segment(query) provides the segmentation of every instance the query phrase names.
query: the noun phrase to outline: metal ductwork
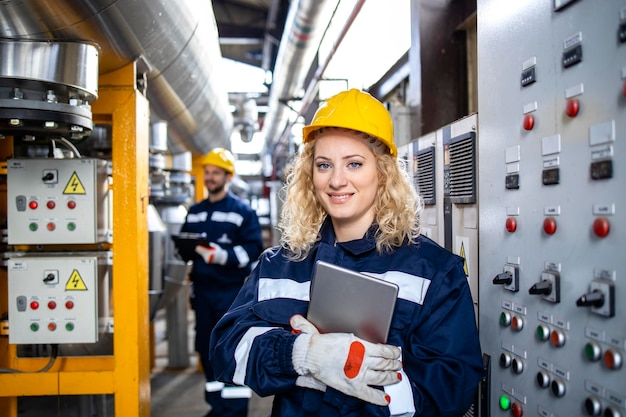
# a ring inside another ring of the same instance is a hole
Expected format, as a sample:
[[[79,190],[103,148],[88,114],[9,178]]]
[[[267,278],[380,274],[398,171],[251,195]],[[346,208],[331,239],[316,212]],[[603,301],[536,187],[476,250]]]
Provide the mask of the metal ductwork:
[[[223,87],[223,75],[220,71],[221,55],[216,24],[210,1],[178,0],[58,0],[52,1],[22,0],[3,2],[0,8],[0,37],[14,39],[67,41],[84,40],[97,43],[101,47],[99,73],[104,74],[122,67],[136,60],[142,60],[146,67],[147,91],[153,121],[165,120],[168,124],[168,148],[173,154],[187,151],[202,154],[217,146],[230,148],[230,138],[233,122],[230,112],[227,93]]]
[[[278,51],[272,85],[268,102],[268,111],[263,126],[262,131],[266,139],[266,146],[271,149],[276,144],[289,120],[290,109],[285,105],[284,101],[294,98],[301,98],[304,93],[304,85],[306,77],[316,56],[323,31],[330,21],[333,9],[337,2],[330,0],[301,0],[292,2],[286,22],[281,44]]]

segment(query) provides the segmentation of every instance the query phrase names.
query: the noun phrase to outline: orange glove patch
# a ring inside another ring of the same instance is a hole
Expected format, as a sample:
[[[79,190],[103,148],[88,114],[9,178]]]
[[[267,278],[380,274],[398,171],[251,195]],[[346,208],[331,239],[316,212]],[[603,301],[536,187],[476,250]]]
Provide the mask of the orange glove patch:
[[[351,343],[347,358],[344,367],[344,372],[347,378],[352,379],[358,376],[362,365],[365,353],[365,347],[360,341],[355,341]]]

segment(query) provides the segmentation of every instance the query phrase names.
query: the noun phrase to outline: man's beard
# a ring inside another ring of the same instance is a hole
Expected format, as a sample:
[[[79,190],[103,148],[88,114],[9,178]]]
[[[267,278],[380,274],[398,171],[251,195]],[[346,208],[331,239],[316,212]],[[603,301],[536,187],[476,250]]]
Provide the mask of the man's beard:
[[[212,188],[208,186],[206,187],[209,192],[209,193],[218,194],[222,192],[225,188],[225,185],[223,184],[216,184]]]

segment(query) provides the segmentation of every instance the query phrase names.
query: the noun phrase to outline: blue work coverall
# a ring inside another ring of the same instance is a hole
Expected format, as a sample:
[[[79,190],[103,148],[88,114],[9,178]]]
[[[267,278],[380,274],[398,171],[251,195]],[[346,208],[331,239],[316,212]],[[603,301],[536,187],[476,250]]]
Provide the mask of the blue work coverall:
[[[216,324],[234,300],[244,281],[251,271],[251,265],[257,260],[263,249],[263,245],[260,226],[256,212],[244,201],[229,191],[225,198],[216,202],[204,200],[190,207],[185,221],[180,232],[201,233],[206,234],[206,240],[217,244],[229,254],[225,265],[207,264],[199,255],[194,259],[190,278],[192,283],[191,298],[191,305],[195,312],[195,349],[198,353],[207,380],[206,401],[213,407],[214,415],[233,414],[232,408],[243,409],[238,415],[247,415],[247,400],[236,401],[223,399],[221,395],[222,386],[213,389],[215,380],[214,371],[209,360],[209,344],[211,332]]]
[[[211,341],[210,356],[219,380],[248,386],[261,396],[275,395],[272,416],[388,416],[395,411],[388,406],[377,406],[346,395],[329,387],[324,392],[294,385],[298,376],[292,364],[293,343],[297,335],[292,334],[289,320],[295,314],[306,316],[309,297],[309,290],[315,261],[322,260],[357,271],[369,273],[400,285],[388,343],[402,348],[403,369],[407,376],[400,383],[409,385],[416,416],[462,416],[475,398],[478,385],[484,373],[473,304],[462,258],[447,251],[426,237],[420,236],[416,244],[408,244],[382,255],[376,252],[373,227],[363,239],[337,244],[332,226],[328,220],[322,225],[321,236],[306,259],[298,262],[286,260],[284,248],[271,248],[265,252],[228,312],[215,327]]]

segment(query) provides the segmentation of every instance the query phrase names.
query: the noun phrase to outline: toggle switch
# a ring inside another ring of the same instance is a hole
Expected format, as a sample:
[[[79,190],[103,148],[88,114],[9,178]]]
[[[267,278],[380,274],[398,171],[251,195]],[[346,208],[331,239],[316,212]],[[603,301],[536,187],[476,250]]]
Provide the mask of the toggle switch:
[[[558,272],[548,271],[543,271],[541,277],[541,281],[533,285],[529,290],[529,294],[537,295],[541,295],[544,300],[555,303],[560,303],[560,275]]]
[[[606,317],[613,317],[615,314],[615,286],[613,281],[601,279],[594,279],[590,285],[590,291],[577,299],[575,304],[579,307],[591,307],[591,312]]]

